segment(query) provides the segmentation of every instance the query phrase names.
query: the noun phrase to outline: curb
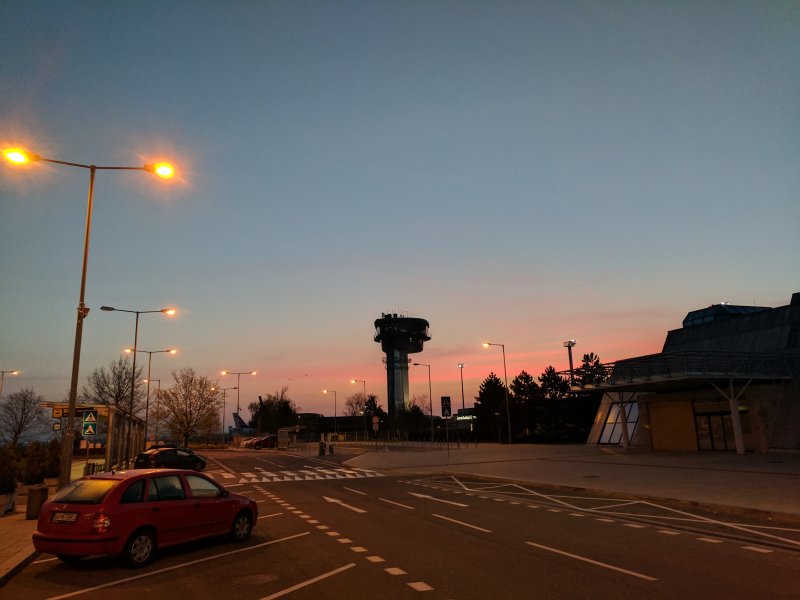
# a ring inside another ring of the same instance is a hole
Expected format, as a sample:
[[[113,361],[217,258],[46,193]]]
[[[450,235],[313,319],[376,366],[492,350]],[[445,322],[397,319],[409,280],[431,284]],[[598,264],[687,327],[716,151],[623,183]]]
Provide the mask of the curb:
[[[0,589],[18,573],[32,562],[37,554],[31,543],[31,545],[19,551],[0,566]]]

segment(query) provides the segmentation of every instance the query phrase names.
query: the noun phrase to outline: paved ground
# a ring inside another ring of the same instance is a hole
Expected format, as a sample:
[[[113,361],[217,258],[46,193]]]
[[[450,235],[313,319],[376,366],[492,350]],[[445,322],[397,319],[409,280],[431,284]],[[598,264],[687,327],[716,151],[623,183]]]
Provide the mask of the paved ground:
[[[622,495],[672,500],[715,507],[729,512],[762,513],[777,518],[800,522],[800,453],[785,453],[764,455],[720,453],[693,453],[625,452],[618,448],[577,445],[515,445],[484,444],[448,450],[415,447],[351,446],[337,444],[335,459],[357,467],[403,473],[450,473],[590,490]],[[34,554],[31,537],[36,521],[25,519],[24,503],[16,513],[0,518],[0,585],[31,560]]]

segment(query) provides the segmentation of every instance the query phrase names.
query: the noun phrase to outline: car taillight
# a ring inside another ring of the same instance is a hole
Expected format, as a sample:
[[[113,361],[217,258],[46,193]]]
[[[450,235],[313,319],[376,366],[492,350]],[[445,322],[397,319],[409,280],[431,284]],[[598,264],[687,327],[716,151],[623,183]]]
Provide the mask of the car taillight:
[[[95,532],[100,533],[104,533],[110,530],[111,525],[111,521],[110,516],[102,513],[95,514],[92,524],[92,528]]]

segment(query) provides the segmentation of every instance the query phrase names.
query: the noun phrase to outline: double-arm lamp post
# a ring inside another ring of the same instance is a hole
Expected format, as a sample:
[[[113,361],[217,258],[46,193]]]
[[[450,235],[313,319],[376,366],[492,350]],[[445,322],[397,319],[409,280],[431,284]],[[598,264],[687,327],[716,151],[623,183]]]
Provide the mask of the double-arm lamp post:
[[[507,372],[506,365],[505,348],[504,344],[485,342],[482,345],[486,348],[493,346],[499,346],[502,350],[504,368],[505,396],[507,412],[508,439],[508,443],[512,444],[511,424],[510,417],[510,406],[508,390]]]
[[[2,399],[2,393],[4,382],[4,378],[7,373],[15,376],[20,374],[20,370],[2,370],[0,373],[0,399]]]
[[[237,389],[237,415],[240,411],[240,377],[242,374],[251,375],[255,375],[258,373],[255,371],[241,372],[235,372],[225,370],[221,371],[222,375],[237,375],[237,387],[227,389]]]
[[[334,397],[334,433],[338,435],[337,420],[337,392],[334,390],[330,390],[326,389],[322,391],[325,394],[333,393]]]
[[[58,487],[63,487],[70,481],[74,432],[75,412],[79,371],[83,321],[89,313],[89,308],[85,304],[85,294],[92,213],[95,174],[97,170],[114,170],[143,171],[152,173],[163,179],[169,179],[175,176],[175,168],[169,163],[163,162],[136,167],[128,166],[98,166],[64,161],[47,158],[19,147],[3,149],[4,158],[13,165],[22,166],[38,162],[44,162],[86,169],[90,171],[82,266],[82,270],[73,355],[73,361],[68,406],[66,429],[64,434],[61,455]]]
[[[123,309],[107,306],[101,306],[101,311],[114,311],[135,314],[135,331],[134,346],[132,350],[133,355],[133,359],[131,379],[131,388],[129,404],[129,417],[126,424],[127,433],[124,437],[124,465],[127,470],[131,461],[129,455],[133,445],[132,440],[133,428],[134,404],[136,384],[136,359],[138,340],[138,327],[140,314],[161,313],[171,316],[177,313],[174,308],[165,308],[154,310],[133,310]]]

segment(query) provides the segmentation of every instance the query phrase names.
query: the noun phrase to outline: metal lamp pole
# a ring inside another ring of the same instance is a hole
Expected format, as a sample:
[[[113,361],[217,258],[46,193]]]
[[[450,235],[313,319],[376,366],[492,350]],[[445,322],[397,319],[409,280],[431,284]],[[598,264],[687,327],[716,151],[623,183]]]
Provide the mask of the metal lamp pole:
[[[464,363],[458,363],[458,367],[460,371],[461,384],[462,398],[462,410],[466,409],[465,408],[464,385],[463,375]]]
[[[165,308],[154,310],[136,310],[120,309],[108,306],[101,306],[101,311],[114,311],[135,314],[135,334],[133,352],[133,359],[131,383],[131,390],[129,404],[129,417],[126,421],[126,425],[127,435],[124,436],[124,465],[126,469],[130,466],[130,452],[134,443],[131,438],[133,434],[133,426],[132,419],[134,415],[134,403],[136,384],[136,359],[138,340],[138,327],[140,314],[161,313],[173,316],[177,311],[173,308]]]
[[[20,374],[20,370],[2,370],[0,373],[0,399],[2,399],[2,393],[4,382],[4,378],[6,373],[10,374],[15,376]]]
[[[338,435],[337,420],[337,392],[334,390],[328,390],[326,389],[322,391],[326,394],[331,393],[334,395],[334,433]]]
[[[137,350],[137,352],[146,353],[148,354],[148,369],[147,378],[145,381],[147,384],[146,400],[145,419],[145,425],[144,434],[145,442],[147,441],[149,421],[149,406],[150,384],[152,354],[161,353],[169,353],[173,355],[177,353],[177,349],[167,349],[163,350],[152,351],[146,350]],[[128,348],[124,352],[129,353],[134,352],[134,349]]]
[[[362,412],[364,417],[364,422],[365,442],[367,438],[366,413],[366,404],[367,400],[366,389],[366,380],[351,379],[351,383],[362,383],[363,387],[363,391],[364,403]]]
[[[58,488],[62,488],[70,481],[74,439],[74,427],[81,347],[83,322],[89,312],[89,308],[85,306],[85,293],[88,265],[88,258],[92,213],[95,174],[97,170],[130,170],[151,172],[164,179],[174,177],[176,169],[170,164],[165,162],[138,167],[89,165],[46,158],[19,148],[5,148],[3,152],[5,159],[15,165],[20,166],[33,162],[45,162],[86,169],[90,171],[82,265],[82,270],[73,355],[73,359],[66,426],[61,453]]]
[[[223,444],[225,440],[225,422],[226,400],[226,390],[238,389],[238,386],[233,386],[235,387],[223,388],[222,387],[223,397],[222,424],[222,428]]]
[[[233,372],[225,370],[221,371],[222,375],[237,375],[237,387],[228,389],[237,389],[237,415],[240,411],[240,391],[239,393],[240,385],[240,377],[242,374],[251,375],[256,375],[257,373],[256,371],[240,372]]]
[[[512,444],[511,424],[510,417],[510,405],[508,391],[508,387],[506,363],[505,348],[504,344],[486,342],[482,345],[487,348],[490,346],[501,346],[503,356],[505,389],[505,394],[507,413],[508,437],[508,443]]]
[[[419,363],[414,362],[413,365],[416,366],[424,366],[428,368],[429,391],[430,412],[431,426],[431,442],[434,443],[434,421],[432,399],[431,374],[431,368],[429,364]]]
[[[160,409],[160,405],[159,401],[160,399],[161,379],[148,379],[147,381],[149,390],[150,381],[158,383],[158,387],[156,393],[156,416],[155,433],[154,435],[155,439],[155,443],[158,444],[159,425]]]

